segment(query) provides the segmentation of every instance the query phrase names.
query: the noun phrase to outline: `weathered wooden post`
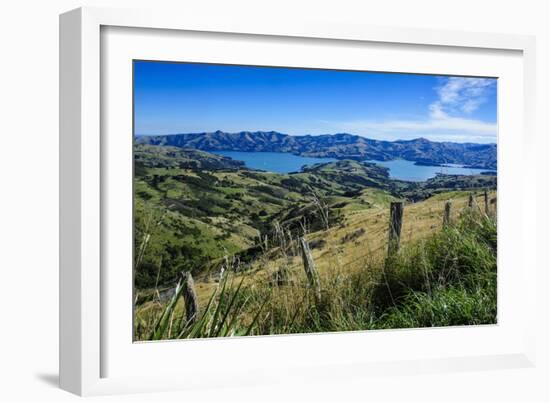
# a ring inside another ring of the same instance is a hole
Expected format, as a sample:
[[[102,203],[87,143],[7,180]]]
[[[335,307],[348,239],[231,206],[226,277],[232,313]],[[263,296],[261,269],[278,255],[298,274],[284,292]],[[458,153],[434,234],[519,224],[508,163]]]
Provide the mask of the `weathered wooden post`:
[[[402,227],[402,223],[404,206],[404,202],[391,202],[390,207],[389,239],[388,248],[388,257],[394,255],[399,249],[401,231]]]
[[[181,272],[182,281],[182,285],[183,289],[182,292],[184,300],[185,305],[187,325],[195,323],[198,318],[199,314],[199,309],[198,298],[195,290],[194,281],[191,273],[187,272]]]
[[[290,284],[289,283],[289,273],[286,264],[282,264],[272,275],[272,279],[274,284],[278,286],[282,286]]]
[[[489,205],[488,192],[486,188],[484,191],[484,202],[485,214],[488,215],[489,213]]]
[[[470,193],[468,199],[468,208],[471,209],[473,208],[474,201],[474,197],[473,193]]]
[[[300,237],[299,239],[304,267],[309,284],[310,287],[314,290],[316,302],[319,302],[321,298],[321,288],[319,278],[311,252],[308,244],[304,237]]]
[[[289,239],[289,243],[292,257],[293,256],[297,256],[297,246],[295,241],[290,230],[287,229],[287,235]],[[291,261],[291,258],[290,259]]]
[[[443,226],[447,226],[450,224],[451,220],[451,201],[447,201],[445,202],[444,211],[443,222]]]

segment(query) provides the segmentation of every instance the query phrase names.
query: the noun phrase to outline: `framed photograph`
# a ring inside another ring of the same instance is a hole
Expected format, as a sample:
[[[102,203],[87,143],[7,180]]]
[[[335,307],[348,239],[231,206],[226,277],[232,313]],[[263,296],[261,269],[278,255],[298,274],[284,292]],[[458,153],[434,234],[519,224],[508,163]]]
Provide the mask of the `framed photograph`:
[[[535,267],[532,237],[536,222],[527,197],[534,180],[516,167],[528,159],[533,145],[534,39],[523,36],[377,28],[310,22],[280,24],[265,22],[203,20],[152,12],[84,8],[63,14],[60,19],[60,136],[60,380],[62,388],[84,395],[255,384],[369,375],[526,367],[534,362],[533,312]],[[218,363],[231,363],[231,374]]]

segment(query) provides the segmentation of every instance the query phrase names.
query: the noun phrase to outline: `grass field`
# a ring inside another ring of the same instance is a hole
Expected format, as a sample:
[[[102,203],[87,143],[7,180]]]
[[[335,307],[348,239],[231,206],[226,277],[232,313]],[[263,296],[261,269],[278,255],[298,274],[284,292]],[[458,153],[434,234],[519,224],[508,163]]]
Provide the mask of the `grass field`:
[[[310,246],[321,287],[321,294],[318,298],[307,279],[297,237],[280,226],[251,261],[242,261],[228,251],[222,256],[211,260],[210,267],[195,274],[195,290],[198,298],[199,312],[196,323],[188,323],[181,288],[153,287],[138,291],[135,319],[136,340],[195,337],[211,337],[355,330],[496,323],[496,226],[494,206],[485,214],[483,195],[476,196],[473,209],[467,207],[470,191],[443,192],[422,201],[405,204],[400,252],[387,258],[389,203],[396,198],[383,189],[365,188],[338,210],[338,222],[323,228],[306,231],[305,238]],[[444,203],[452,200],[452,223],[446,227],[442,226]],[[249,232],[250,243],[262,244]],[[331,205],[343,202],[336,196]],[[497,193],[491,192],[488,197],[495,198]],[[300,195],[289,195],[299,201]],[[227,174],[220,174],[220,178],[227,179]]]

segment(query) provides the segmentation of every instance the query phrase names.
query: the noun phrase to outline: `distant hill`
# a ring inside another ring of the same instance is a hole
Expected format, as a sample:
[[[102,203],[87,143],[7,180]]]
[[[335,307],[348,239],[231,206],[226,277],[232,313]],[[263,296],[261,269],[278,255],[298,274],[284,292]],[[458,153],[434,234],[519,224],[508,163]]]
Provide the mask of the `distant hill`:
[[[141,144],[159,145],[190,148],[207,151],[286,152],[304,156],[319,157],[330,157],[340,159],[369,160],[389,160],[400,158],[414,161],[420,164],[438,165],[443,164],[459,164],[472,168],[497,169],[497,144],[456,143],[450,142],[435,142],[422,138],[411,140],[385,141],[371,139],[346,133],[315,135],[293,136],[273,131],[266,131],[229,133],[221,131],[215,132],[191,133],[151,136],[136,136],[136,143]]]
[[[134,159],[136,167],[159,168],[175,168],[218,171],[216,170],[235,169],[244,167],[243,161],[237,161],[230,158],[208,153],[191,148],[173,147],[167,146],[161,147],[145,144],[136,144],[134,148]]]

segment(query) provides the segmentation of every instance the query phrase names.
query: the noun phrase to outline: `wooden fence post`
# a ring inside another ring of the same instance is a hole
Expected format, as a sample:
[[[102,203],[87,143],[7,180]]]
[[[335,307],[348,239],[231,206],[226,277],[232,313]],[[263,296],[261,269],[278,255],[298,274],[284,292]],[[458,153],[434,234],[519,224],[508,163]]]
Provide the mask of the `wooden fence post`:
[[[388,256],[392,256],[394,254],[399,250],[400,238],[402,226],[404,203],[402,202],[391,202],[390,207],[389,239],[388,248]]]
[[[451,201],[446,201],[445,203],[444,210],[443,225],[446,226],[450,224],[451,220]]]
[[[474,197],[473,193],[470,193],[468,199],[468,208],[471,209],[473,208],[474,201]]]
[[[302,256],[304,267],[305,272],[309,282],[310,287],[314,290],[316,302],[319,302],[321,298],[321,290],[319,278],[314,262],[309,246],[305,238],[301,237],[300,236],[299,240],[301,248]]]
[[[485,214],[488,215],[489,213],[489,209],[488,192],[486,188],[484,191],[484,202]]]
[[[495,197],[490,200],[490,204],[494,204],[494,207],[495,213],[496,215],[497,209],[497,198]]]
[[[185,305],[187,325],[195,323],[198,318],[199,314],[199,309],[198,298],[195,290],[194,281],[191,273],[187,272],[181,272],[183,292],[182,290]]]

